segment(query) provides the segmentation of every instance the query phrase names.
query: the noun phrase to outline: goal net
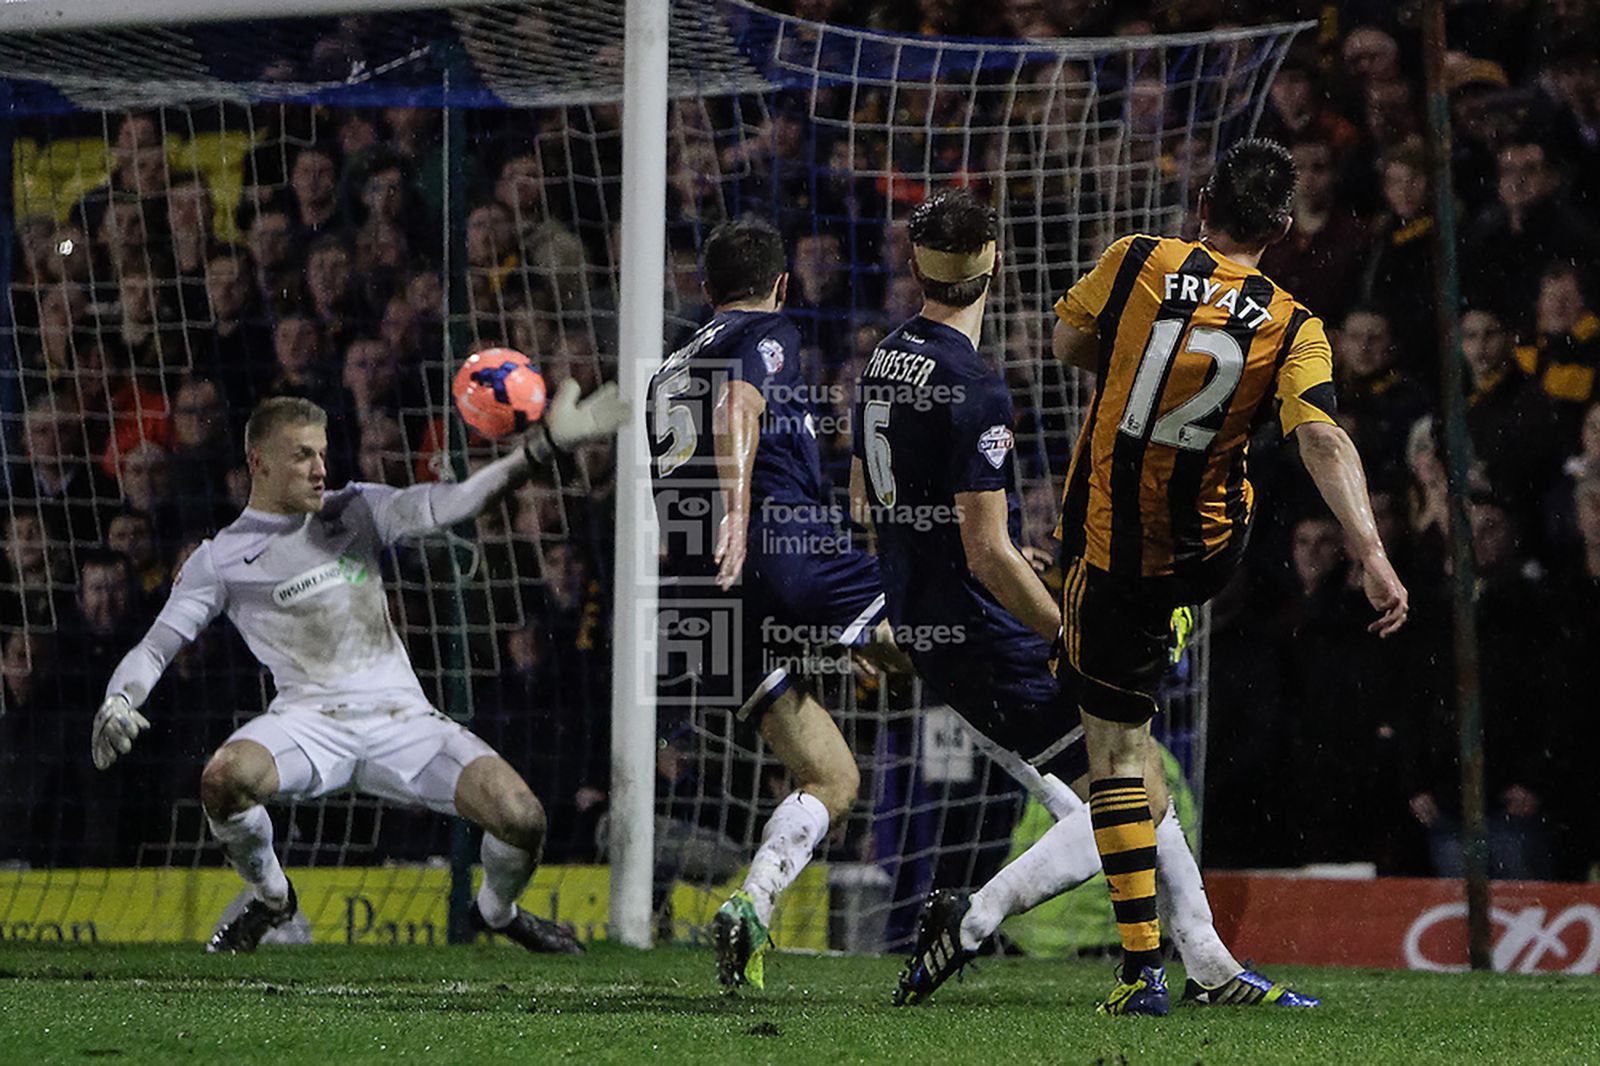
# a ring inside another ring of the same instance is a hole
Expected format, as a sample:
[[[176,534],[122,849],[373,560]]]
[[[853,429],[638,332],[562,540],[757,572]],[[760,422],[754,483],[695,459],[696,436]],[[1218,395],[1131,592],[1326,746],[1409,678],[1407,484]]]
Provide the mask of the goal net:
[[[450,416],[448,378],[466,352],[503,343],[532,354],[551,384],[617,376],[623,4],[550,0],[329,17],[0,35],[0,154],[12,173],[3,225],[0,414],[6,475],[0,629],[0,934],[26,938],[203,939],[240,886],[206,833],[195,790],[203,758],[272,696],[270,682],[226,625],[215,625],[173,665],[147,711],[156,727],[108,773],[89,765],[88,725],[113,665],[150,623],[186,553],[238,513],[246,487],[239,431],[255,399],[277,393],[310,396],[331,410],[331,476],[397,484],[455,477],[495,454]],[[1047,559],[1066,459],[1089,386],[1048,359],[1050,305],[1108,242],[1127,231],[1180,232],[1218,148],[1250,131],[1297,24],[1162,38],[996,42],[882,35],[813,24],[732,0],[687,0],[671,4],[665,351],[703,322],[696,249],[716,222],[750,212],[777,221],[791,244],[790,312],[800,325],[825,462],[841,500],[847,480],[852,382],[875,341],[918,307],[903,219],[930,190],[954,183],[976,188],[1000,210],[1004,259],[984,335],[1015,396],[1028,545]],[[628,595],[612,590],[614,453],[595,446],[550,470],[469,527],[398,546],[383,564],[392,614],[436,703],[483,735],[528,779],[550,812],[551,841],[525,906],[604,936],[610,619]],[[914,678],[861,676],[840,662],[817,683],[862,765],[862,799],[794,889],[773,930],[779,946],[870,951],[902,946],[921,897],[932,884],[977,884],[1004,860],[1025,803],[1017,785],[982,759],[949,711],[928,706]],[[341,797],[271,809],[314,939],[363,942],[443,941],[450,882],[476,854],[459,827],[366,799]],[[788,790],[781,768],[720,708],[661,708],[658,752],[656,902],[659,936],[693,940],[753,851],[765,816]],[[1172,678],[1160,727],[1197,793],[1204,766],[1204,633]]]

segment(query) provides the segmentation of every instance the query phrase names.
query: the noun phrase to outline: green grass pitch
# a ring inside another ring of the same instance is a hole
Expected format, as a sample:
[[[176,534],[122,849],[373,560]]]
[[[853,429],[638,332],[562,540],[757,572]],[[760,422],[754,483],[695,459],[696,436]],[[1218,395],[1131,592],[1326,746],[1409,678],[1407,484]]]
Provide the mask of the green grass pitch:
[[[502,948],[263,948],[256,956],[212,958],[181,946],[23,946],[0,944],[0,1062],[13,1064],[218,1062],[336,1066],[357,1062],[540,1063],[984,1063],[1180,1064],[1279,1063],[1600,1063],[1600,978],[1452,975],[1282,968],[1273,971],[1328,1001],[1320,1010],[1176,1008],[1167,1019],[1096,1017],[1092,1005],[1109,986],[1109,964],[1018,959],[993,960],[922,1008],[894,1009],[888,1002],[899,961],[778,955],[768,959],[768,990],[728,996],[715,987],[710,953],[675,947],[644,953],[600,944],[585,958],[541,958]]]

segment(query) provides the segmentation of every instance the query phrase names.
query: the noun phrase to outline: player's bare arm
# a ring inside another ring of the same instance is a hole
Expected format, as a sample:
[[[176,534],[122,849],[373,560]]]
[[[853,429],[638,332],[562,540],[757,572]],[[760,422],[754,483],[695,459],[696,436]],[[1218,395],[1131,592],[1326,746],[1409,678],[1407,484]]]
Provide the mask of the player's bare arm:
[[[1297,427],[1294,434],[1302,460],[1320,492],[1344,530],[1363,573],[1363,586],[1370,603],[1381,615],[1368,629],[1388,638],[1405,623],[1408,613],[1408,592],[1395,573],[1380,539],[1370,504],[1365,475],[1358,452],[1343,428],[1328,422],[1307,422]]]
[[[1095,357],[1098,339],[1093,333],[1084,331],[1063,320],[1058,320],[1055,325],[1052,340],[1052,348],[1055,358],[1064,365],[1092,372],[1095,368]]]
[[[744,380],[733,380],[724,387],[713,415],[713,430],[719,479],[725,507],[713,560],[719,564],[718,583],[723,590],[729,590],[738,579],[746,557],[752,479],[756,454],[760,438],[760,426],[766,403],[759,389]]]
[[[1002,606],[1048,642],[1055,641],[1061,626],[1060,608],[1010,537],[1007,521],[1008,512],[1006,494],[1003,490],[957,493],[954,497],[962,543],[969,569]]]

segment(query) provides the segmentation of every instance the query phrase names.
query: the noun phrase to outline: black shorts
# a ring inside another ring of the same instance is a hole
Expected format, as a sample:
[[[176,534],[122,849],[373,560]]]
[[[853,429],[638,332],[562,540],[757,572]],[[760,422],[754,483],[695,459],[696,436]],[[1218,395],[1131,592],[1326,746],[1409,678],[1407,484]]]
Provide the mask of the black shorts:
[[[1078,558],[1067,563],[1063,588],[1063,656],[1057,670],[1064,686],[1076,690],[1082,710],[1096,718],[1136,725],[1149,720],[1158,710],[1157,691],[1169,668],[1169,654],[1174,604],[1168,590],[1148,586],[1143,582],[1116,578]]]

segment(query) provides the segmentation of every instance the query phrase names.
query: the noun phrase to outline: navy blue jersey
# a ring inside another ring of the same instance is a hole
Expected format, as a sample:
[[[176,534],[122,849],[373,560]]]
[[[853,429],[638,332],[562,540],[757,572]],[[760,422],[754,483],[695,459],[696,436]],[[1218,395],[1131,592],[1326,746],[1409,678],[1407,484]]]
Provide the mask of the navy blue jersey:
[[[890,334],[876,347],[859,381],[853,452],[864,464],[890,621],[915,659],[918,644],[942,643],[963,658],[1003,645],[1032,644],[1040,639],[996,601],[969,570],[960,536],[955,498],[959,492],[1006,491],[1011,537],[1020,541],[1021,517],[1013,463],[1012,403],[1001,375],[985,363],[963,333],[918,315]]]
[[[761,391],[766,402],[752,478],[751,521],[755,523],[776,504],[786,513],[823,510],[821,466],[809,393],[799,365],[799,333],[781,313],[734,311],[717,314],[684,345],[666,358],[651,380],[646,414],[655,498],[664,538],[663,575],[690,576],[716,572],[711,560],[722,510],[712,430],[713,411],[728,382],[743,379]]]

